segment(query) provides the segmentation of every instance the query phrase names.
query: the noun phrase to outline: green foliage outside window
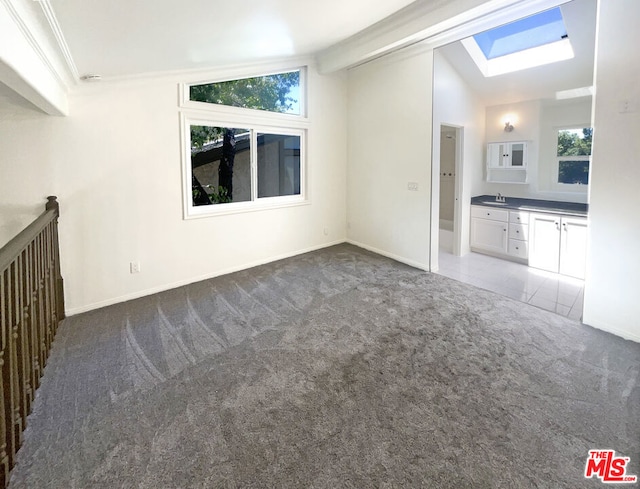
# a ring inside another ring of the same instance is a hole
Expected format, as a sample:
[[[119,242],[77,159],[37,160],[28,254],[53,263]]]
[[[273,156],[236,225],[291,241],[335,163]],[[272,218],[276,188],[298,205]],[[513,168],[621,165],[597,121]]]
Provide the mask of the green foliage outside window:
[[[593,128],[583,128],[581,136],[574,130],[562,130],[558,132],[558,141],[557,156],[584,156],[591,155],[591,151],[593,131]]]
[[[557,149],[558,163],[558,183],[565,184],[574,184],[587,185],[589,181],[589,161],[592,148],[593,128],[583,128],[580,130],[562,130],[558,131]]]
[[[300,71],[292,72],[199,85],[190,86],[190,100],[195,101],[238,107],[282,113],[299,113],[298,100],[291,94],[299,89],[300,81]]]

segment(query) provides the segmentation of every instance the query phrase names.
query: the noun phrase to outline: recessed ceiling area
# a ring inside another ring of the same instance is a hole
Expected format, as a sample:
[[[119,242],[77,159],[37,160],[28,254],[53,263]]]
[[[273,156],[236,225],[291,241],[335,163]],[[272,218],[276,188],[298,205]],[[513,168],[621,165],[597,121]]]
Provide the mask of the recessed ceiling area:
[[[198,69],[253,63],[281,57],[311,55],[351,36],[410,4],[414,0],[386,0],[382,2],[371,2],[367,0],[325,0],[320,3],[296,0],[267,0],[239,3],[204,0],[192,0],[188,2],[145,0],[118,2],[99,0],[49,0],[79,74],[96,73],[106,77],[120,77],[139,74]]]
[[[596,0],[574,0],[560,7],[566,28],[574,53],[573,58],[515,72],[489,77],[485,77],[460,41],[438,48],[440,52],[486,105],[496,105],[529,100],[556,100],[556,92],[572,90],[592,86],[593,79],[596,15]]]

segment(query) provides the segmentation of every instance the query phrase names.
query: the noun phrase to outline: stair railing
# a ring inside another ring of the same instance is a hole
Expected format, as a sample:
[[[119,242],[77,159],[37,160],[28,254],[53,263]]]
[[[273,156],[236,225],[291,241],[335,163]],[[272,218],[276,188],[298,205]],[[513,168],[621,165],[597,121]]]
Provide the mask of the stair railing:
[[[22,443],[22,436],[48,356],[58,324],[64,317],[63,282],[60,271],[58,232],[59,206],[55,196],[50,196],[42,214],[0,250],[0,368],[2,373],[0,380],[0,487],[7,487],[11,468],[15,463],[16,454]]]

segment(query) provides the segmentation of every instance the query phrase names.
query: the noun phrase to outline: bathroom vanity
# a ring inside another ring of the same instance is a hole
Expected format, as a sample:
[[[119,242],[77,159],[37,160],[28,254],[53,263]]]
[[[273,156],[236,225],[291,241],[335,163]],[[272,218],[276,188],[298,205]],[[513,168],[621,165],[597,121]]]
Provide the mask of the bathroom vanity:
[[[470,245],[472,250],[520,262],[533,267],[578,278],[584,278],[586,255],[588,204],[507,197],[497,201],[495,196],[485,195],[471,198],[471,216]]]

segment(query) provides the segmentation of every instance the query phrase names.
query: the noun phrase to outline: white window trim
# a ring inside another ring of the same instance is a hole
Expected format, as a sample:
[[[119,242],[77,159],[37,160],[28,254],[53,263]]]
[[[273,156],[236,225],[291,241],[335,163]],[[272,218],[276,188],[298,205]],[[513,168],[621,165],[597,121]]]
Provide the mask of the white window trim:
[[[309,204],[307,178],[307,127],[294,127],[291,123],[285,127],[268,123],[269,117],[257,118],[263,122],[256,122],[256,118],[248,116],[231,118],[223,117],[217,117],[210,111],[201,111],[193,112],[181,111],[180,116],[180,126],[182,165],[183,216],[185,220],[189,219],[216,216]],[[293,195],[257,198],[257,144],[251,144],[251,201],[199,206],[194,206],[191,187],[192,176],[190,132],[190,125],[202,125],[222,127],[240,127],[250,129],[252,133],[252,142],[258,133],[267,133],[300,136],[300,194]],[[261,113],[264,111],[251,111]]]
[[[266,117],[274,121],[281,120],[283,124],[288,124],[292,122],[308,122],[308,116],[307,89],[308,85],[307,66],[284,69],[232,77],[226,77],[212,80],[210,79],[179,84],[179,105],[183,108],[193,110],[203,110],[207,112],[214,111],[220,114],[225,114],[231,117],[236,116],[253,116],[259,118]],[[209,84],[270,75],[292,72],[299,71],[300,75],[299,83],[300,89],[300,114],[281,113],[264,110],[252,109],[190,100],[190,87],[196,85]]]

